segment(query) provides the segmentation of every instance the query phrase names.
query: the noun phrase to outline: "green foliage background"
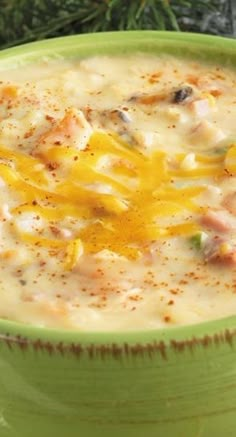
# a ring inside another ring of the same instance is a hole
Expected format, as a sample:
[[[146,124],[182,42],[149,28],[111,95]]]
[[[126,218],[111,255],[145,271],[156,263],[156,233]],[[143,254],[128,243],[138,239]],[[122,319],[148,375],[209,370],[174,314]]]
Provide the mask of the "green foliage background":
[[[5,48],[18,44],[50,37],[79,33],[125,29],[161,29],[190,31],[235,36],[234,20],[233,20],[236,0],[0,0],[0,48]]]

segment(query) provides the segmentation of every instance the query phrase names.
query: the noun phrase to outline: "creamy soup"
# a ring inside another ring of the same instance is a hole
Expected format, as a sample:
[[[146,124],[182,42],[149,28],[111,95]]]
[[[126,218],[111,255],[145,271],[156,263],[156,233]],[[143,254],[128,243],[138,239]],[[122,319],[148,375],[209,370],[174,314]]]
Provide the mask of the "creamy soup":
[[[0,317],[42,327],[57,327],[85,331],[149,329],[196,323],[236,314],[236,72],[219,66],[165,56],[137,54],[132,56],[98,57],[72,61],[42,61],[38,64],[0,73]]]

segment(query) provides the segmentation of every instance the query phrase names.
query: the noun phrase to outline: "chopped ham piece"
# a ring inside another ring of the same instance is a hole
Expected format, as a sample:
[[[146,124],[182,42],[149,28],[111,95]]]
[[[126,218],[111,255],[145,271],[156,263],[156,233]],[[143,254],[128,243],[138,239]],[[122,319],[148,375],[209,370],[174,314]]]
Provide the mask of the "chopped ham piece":
[[[227,266],[232,267],[236,266],[236,246],[232,245],[225,240],[224,239],[215,237],[215,238],[210,239],[208,243],[206,245],[204,251],[205,259],[207,262],[214,263],[218,263]]]
[[[229,212],[235,216],[236,216],[236,192],[232,192],[225,196],[225,198],[223,200],[222,204]]]
[[[232,267],[236,266],[236,249],[233,250],[227,254],[225,254],[219,258],[220,262],[221,262],[227,265],[228,266],[232,266]]]
[[[203,225],[215,231],[221,232],[222,233],[230,231],[233,227],[232,222],[228,216],[226,211],[222,210],[216,211],[210,210],[202,217],[201,222]]]
[[[67,110],[63,118],[54,126],[48,131],[42,135],[37,146],[35,150],[35,155],[45,154],[50,147],[63,145],[64,146],[74,147],[79,150],[85,149],[92,132],[92,128],[86,119],[82,111],[73,108]]]
[[[203,98],[205,99],[198,99],[192,102],[191,101],[190,107],[194,113],[197,117],[204,117],[209,113],[210,109],[210,107],[209,102],[207,98]]]
[[[206,146],[214,145],[225,139],[226,135],[221,129],[217,127],[212,123],[206,120],[203,120],[199,123],[191,130],[190,135],[190,139],[193,145],[194,144],[199,144],[204,145],[204,148],[208,147]]]

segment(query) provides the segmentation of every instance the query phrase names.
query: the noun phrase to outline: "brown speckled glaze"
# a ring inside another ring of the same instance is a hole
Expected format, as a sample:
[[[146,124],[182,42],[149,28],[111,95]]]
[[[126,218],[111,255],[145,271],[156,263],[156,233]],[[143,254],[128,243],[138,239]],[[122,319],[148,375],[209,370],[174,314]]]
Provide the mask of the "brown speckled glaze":
[[[46,351],[49,355],[56,354],[63,355],[69,353],[78,358],[83,354],[88,355],[91,359],[96,358],[99,356],[103,358],[110,356],[117,358],[125,356],[140,356],[147,355],[151,358],[154,354],[158,354],[164,359],[168,359],[168,351],[171,349],[179,353],[187,350],[194,353],[195,349],[200,346],[206,348],[213,345],[220,346],[220,344],[225,343],[231,346],[236,336],[236,329],[232,330],[226,329],[225,331],[217,333],[213,335],[206,335],[202,337],[193,337],[190,339],[181,341],[173,339],[167,342],[161,341],[154,341],[146,344],[138,343],[131,345],[127,343],[119,344],[114,343],[108,344],[90,344],[85,346],[78,343],[67,344],[62,342],[55,343],[48,341],[44,341],[40,339],[34,340],[20,335],[14,336],[8,333],[0,335],[0,342],[5,343],[10,350],[15,346],[24,351],[31,347],[36,351]]]

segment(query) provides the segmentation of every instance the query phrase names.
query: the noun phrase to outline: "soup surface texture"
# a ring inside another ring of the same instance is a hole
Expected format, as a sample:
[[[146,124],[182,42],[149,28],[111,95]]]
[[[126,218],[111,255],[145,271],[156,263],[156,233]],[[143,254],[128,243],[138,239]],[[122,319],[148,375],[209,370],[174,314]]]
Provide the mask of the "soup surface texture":
[[[42,61],[10,71],[0,71],[0,317],[38,326],[94,331],[151,329],[176,325],[191,324],[236,314],[236,72],[228,68],[165,56],[140,54],[129,56],[102,56],[70,61]]]

